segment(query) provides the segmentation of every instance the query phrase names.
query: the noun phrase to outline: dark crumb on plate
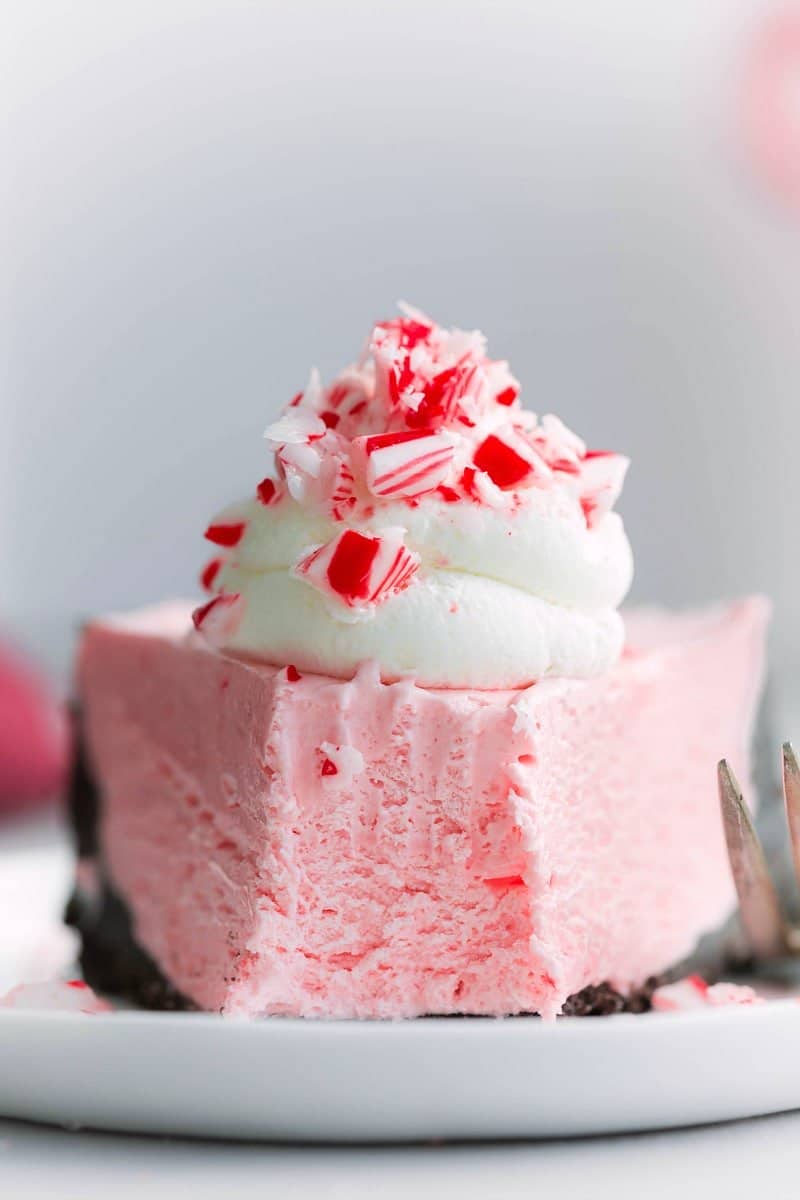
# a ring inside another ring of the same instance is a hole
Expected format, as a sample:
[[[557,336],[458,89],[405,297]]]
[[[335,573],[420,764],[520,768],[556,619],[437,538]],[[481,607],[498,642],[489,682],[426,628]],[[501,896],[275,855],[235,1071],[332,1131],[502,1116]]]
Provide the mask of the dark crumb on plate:
[[[643,985],[626,996],[615,989],[608,983],[588,986],[568,998],[562,1010],[564,1016],[607,1016],[623,1012],[642,1013],[650,1010],[653,991],[664,981],[656,977],[651,977]]]

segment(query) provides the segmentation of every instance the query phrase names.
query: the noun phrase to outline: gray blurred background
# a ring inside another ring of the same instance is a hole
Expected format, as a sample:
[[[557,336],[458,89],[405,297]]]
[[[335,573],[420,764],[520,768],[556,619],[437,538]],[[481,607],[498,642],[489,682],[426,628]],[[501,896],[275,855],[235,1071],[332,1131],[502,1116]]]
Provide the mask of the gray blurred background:
[[[194,592],[206,520],[221,504],[251,491],[267,460],[260,434],[272,412],[303,384],[312,363],[329,375],[356,354],[373,318],[389,314],[401,296],[446,322],[484,329],[495,357],[509,357],[530,408],[557,412],[592,444],[624,450],[634,461],[621,507],[637,557],[634,598],[684,604],[752,589],[768,590],[777,604],[775,654],[793,656],[800,565],[794,549],[800,487],[794,452],[800,430],[800,207],[776,188],[742,133],[743,85],[764,29],[780,12],[800,21],[799,8],[762,0],[642,0],[340,3],[6,1],[0,14],[2,275],[0,431],[0,618],[56,663],[65,662],[69,628],[85,613]],[[784,91],[800,123],[800,54]]]

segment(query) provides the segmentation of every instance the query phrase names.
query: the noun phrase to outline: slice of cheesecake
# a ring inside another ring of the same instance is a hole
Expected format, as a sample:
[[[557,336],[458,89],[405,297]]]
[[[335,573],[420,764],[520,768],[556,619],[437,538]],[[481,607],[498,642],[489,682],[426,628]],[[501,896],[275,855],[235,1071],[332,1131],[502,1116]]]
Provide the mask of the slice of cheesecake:
[[[83,969],[90,984],[158,1006],[182,1004],[234,1014],[388,1018],[432,1014],[556,1014],[640,1003],[648,982],[689,953],[700,935],[723,921],[735,903],[715,793],[715,762],[726,755],[743,781],[749,777],[749,741],[762,674],[767,603],[756,597],[701,614],[628,613],[627,648],[620,663],[602,678],[546,681],[519,691],[429,690],[409,682],[381,683],[377,667],[363,666],[350,682],[268,666],[211,650],[191,633],[190,607],[168,606],[90,624],[83,634],[77,680],[87,761],[73,799],[83,852],[69,918],[83,934]]]

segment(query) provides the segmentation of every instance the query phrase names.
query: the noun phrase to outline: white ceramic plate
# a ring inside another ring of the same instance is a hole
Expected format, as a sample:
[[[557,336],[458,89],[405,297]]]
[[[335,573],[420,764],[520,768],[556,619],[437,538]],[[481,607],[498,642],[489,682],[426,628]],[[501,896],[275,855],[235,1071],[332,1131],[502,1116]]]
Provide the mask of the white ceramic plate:
[[[543,1023],[536,1019],[428,1019],[409,1022],[306,1022],[284,1019],[245,1022],[198,1014],[153,1014],[125,1011],[93,1017],[57,1012],[0,1011],[0,1115],[115,1130],[285,1140],[372,1141],[574,1135],[661,1128],[750,1116],[800,1107],[800,1001],[781,998],[756,1007]],[[2,855],[0,864],[0,978],[20,969],[20,937],[2,937],[19,926],[19,914],[27,910],[25,939],[32,937],[33,920],[25,906],[26,889],[53,935],[53,911],[62,901],[69,861],[62,847]],[[49,947],[47,928],[36,929],[34,942]]]

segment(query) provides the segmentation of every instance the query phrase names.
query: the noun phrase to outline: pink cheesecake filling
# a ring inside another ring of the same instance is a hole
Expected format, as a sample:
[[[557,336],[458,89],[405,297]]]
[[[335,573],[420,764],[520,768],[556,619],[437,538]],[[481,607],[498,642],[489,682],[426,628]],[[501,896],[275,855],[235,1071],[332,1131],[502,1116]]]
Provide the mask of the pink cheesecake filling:
[[[135,936],[173,984],[201,1008],[235,1014],[286,1014],[310,1017],[408,1017],[429,1013],[557,1015],[569,995],[604,980],[625,992],[689,954],[699,935],[727,917],[734,902],[715,790],[715,763],[724,754],[744,781],[749,777],[749,739],[762,673],[766,603],[756,597],[704,614],[629,613],[627,650],[616,667],[599,678],[548,680],[516,691],[430,690],[409,682],[381,683],[377,666],[366,665],[349,681],[238,659],[187,635],[190,610],[175,606],[90,625],[83,638],[78,668],[89,750],[102,795],[101,848],[112,881],[132,912]]]

